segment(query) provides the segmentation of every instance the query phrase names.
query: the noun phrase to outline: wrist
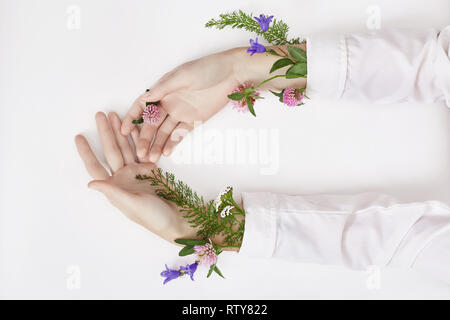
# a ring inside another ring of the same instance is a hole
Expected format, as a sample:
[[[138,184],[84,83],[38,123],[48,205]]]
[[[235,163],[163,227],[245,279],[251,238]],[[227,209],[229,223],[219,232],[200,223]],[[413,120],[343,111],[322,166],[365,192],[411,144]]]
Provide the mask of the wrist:
[[[234,200],[231,193],[231,195],[226,202],[229,202],[225,204],[226,207],[231,206],[235,207],[231,210],[232,214],[232,218],[235,222],[231,227],[232,232],[242,232],[243,236],[245,221],[245,213],[243,209],[243,204]],[[236,238],[230,243],[229,236],[230,234],[219,233],[218,235],[212,237],[211,240],[216,244],[220,246],[223,251],[239,251],[242,243],[242,237]],[[223,197],[220,197],[222,200],[223,202]]]
[[[228,245],[224,243],[224,237],[221,235],[219,235],[212,238],[211,239],[212,242],[218,245],[222,248],[222,251],[233,251],[238,252],[240,248],[241,244],[241,243],[234,245]]]
[[[267,79],[274,76],[284,74],[289,67],[287,66],[270,73],[270,70],[274,62],[282,58],[266,52],[256,54],[252,56],[247,52],[247,47],[238,47],[228,51],[231,59],[236,80],[240,83],[250,82],[255,86]],[[261,86],[261,90],[280,90],[287,87],[304,88],[306,87],[306,79],[304,78],[287,79],[283,77],[279,77],[266,83]],[[272,49],[283,55],[287,50],[287,46],[271,46],[266,48],[268,50]],[[300,47],[305,48],[305,44],[300,45]]]

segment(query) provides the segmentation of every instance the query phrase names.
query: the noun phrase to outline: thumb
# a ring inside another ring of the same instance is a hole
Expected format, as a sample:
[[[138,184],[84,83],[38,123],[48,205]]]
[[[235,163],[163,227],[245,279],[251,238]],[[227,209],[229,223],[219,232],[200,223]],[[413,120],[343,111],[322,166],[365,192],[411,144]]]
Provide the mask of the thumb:
[[[115,205],[121,202],[127,201],[132,198],[133,194],[114,184],[103,180],[93,180],[88,184],[88,188],[98,191],[102,193]]]
[[[145,102],[153,102],[160,101],[163,97],[169,93],[169,86],[165,84],[167,83],[162,82],[156,84],[152,87],[146,91],[146,92],[143,96]]]
[[[160,100],[166,95],[183,87],[186,81],[186,77],[181,76],[183,73],[172,71],[167,73],[160,79],[149,89],[148,89],[144,95],[148,102],[155,102]]]

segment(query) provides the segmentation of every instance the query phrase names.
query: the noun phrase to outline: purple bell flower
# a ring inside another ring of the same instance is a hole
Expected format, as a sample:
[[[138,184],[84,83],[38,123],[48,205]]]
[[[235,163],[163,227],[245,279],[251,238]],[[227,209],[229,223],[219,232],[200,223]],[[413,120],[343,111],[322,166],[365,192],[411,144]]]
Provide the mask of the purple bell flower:
[[[193,279],[194,274],[196,271],[198,266],[197,262],[193,262],[195,263],[189,265],[189,264],[184,267],[183,266],[179,266],[181,267],[179,268],[185,272],[185,274],[189,275],[192,281],[194,281],[194,277]]]
[[[273,18],[273,16],[270,16],[266,18],[265,15],[261,14],[260,13],[260,17],[254,17],[254,18],[259,24],[262,31],[265,32],[267,31],[271,22]]]
[[[250,54],[251,57],[254,53],[262,53],[266,51],[266,49],[264,46],[264,45],[258,43],[258,38],[254,39],[256,40],[250,39],[250,46],[247,50]]]
[[[163,284],[165,284],[170,281],[177,278],[181,275],[179,271],[178,270],[170,269],[167,267],[167,263],[166,266],[165,264],[166,270],[162,271],[161,274],[162,277],[165,277]]]

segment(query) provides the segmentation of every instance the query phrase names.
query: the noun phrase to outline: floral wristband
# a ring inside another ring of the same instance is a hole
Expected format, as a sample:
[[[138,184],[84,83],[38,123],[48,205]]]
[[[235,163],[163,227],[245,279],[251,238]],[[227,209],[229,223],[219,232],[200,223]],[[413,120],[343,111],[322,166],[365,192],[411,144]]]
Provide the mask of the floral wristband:
[[[175,239],[175,242],[184,246],[179,253],[179,256],[195,255],[195,259],[193,263],[181,266],[177,269],[169,269],[166,264],[166,269],[160,275],[165,278],[164,284],[171,280],[187,275],[192,279],[199,265],[209,266],[209,270],[207,276],[208,278],[214,272],[223,278],[223,275],[217,266],[218,255],[226,248],[239,248],[243,238],[245,213],[243,209],[239,206],[233,198],[233,191],[232,187],[228,187],[223,190],[214,201],[207,202],[183,182],[175,179],[174,175],[167,172],[163,173],[161,169],[151,171],[151,175],[137,175],[136,179],[150,181],[151,185],[156,187],[156,195],[177,205],[179,211],[187,221],[191,227],[197,229],[197,235],[200,239]],[[219,235],[223,240],[221,244],[215,243],[210,239]]]
[[[307,59],[306,52],[301,48],[294,46],[296,44],[306,43],[298,38],[288,40],[287,35],[289,28],[283,21],[274,19],[273,16],[267,16],[261,13],[259,17],[252,17],[252,14],[247,14],[240,10],[231,13],[221,14],[218,19],[212,19],[206,23],[205,27],[213,27],[220,29],[227,27],[242,29],[255,33],[261,36],[272,45],[276,46],[287,45],[287,52],[278,46],[277,50],[267,48],[258,42],[258,37],[254,40],[250,38],[250,47],[246,50],[251,56],[257,53],[268,53],[280,57],[271,67],[269,73],[273,72],[284,67],[290,66],[284,74],[276,75],[269,78],[256,85],[249,83],[245,83],[240,85],[227,96],[232,100],[234,109],[243,112],[249,111],[252,115],[256,116],[254,105],[255,101],[262,98],[258,90],[262,85],[274,79],[279,78],[293,79],[296,78],[307,78]],[[298,88],[288,87],[279,92],[270,91],[278,97],[279,101],[290,107],[300,106],[304,104],[303,99],[308,97],[304,94],[305,88]]]

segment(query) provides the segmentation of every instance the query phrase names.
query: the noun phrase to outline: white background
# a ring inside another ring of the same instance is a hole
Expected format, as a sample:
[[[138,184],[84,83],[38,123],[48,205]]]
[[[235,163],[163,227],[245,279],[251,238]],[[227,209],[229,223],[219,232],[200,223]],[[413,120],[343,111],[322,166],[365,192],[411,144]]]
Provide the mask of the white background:
[[[302,264],[271,260],[250,260],[231,253],[222,254],[219,264],[227,279],[204,279],[207,270],[201,269],[194,283],[185,278],[162,286],[161,270],[166,262],[173,267],[181,261],[177,256],[177,249],[126,219],[99,194],[86,188],[89,179],[75,150],[73,137],[80,132],[86,135],[97,151],[101,150],[95,131],[94,115],[97,110],[116,111],[123,115],[136,97],[166,72],[185,61],[235,46],[246,46],[251,34],[235,30],[213,30],[204,28],[205,21],[223,12],[239,9],[255,13],[271,13],[291,25],[291,36],[305,36],[325,32],[350,32],[365,31],[368,5],[378,5],[381,10],[381,27],[441,28],[450,22],[450,4],[449,0],[361,1],[166,1],[48,0],[44,1],[0,0],[0,11],[1,173],[0,180],[0,297],[9,298],[282,298],[450,298],[450,288],[411,271],[381,270],[381,288],[372,291],[367,285],[370,274],[336,267]],[[450,185],[450,111],[443,105],[404,104],[381,106],[344,102],[311,101],[299,111],[283,108],[273,97],[268,97],[257,105],[258,118],[239,114],[227,107],[207,123],[204,128],[279,129],[279,170],[273,175],[260,175],[260,165],[222,164],[176,164],[170,159],[162,159],[158,165],[175,173],[208,199],[214,197],[224,185],[235,185],[236,192],[262,190],[296,194],[374,191],[390,193],[403,199],[418,201],[430,199],[448,201]],[[81,8],[81,24],[78,30],[67,29],[67,10],[72,4]],[[69,290],[66,285],[68,266],[77,266],[81,272],[81,289]]]

